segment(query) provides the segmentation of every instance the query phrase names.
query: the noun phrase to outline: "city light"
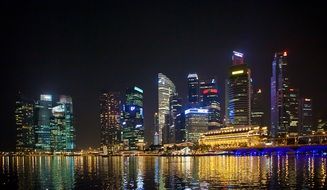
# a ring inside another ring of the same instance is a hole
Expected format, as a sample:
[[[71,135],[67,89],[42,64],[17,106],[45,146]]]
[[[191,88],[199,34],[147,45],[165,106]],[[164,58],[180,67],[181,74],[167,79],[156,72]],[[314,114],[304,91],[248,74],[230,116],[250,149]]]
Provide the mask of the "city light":
[[[233,70],[232,75],[237,75],[245,73],[244,72],[244,70],[237,70],[239,71],[234,71]]]

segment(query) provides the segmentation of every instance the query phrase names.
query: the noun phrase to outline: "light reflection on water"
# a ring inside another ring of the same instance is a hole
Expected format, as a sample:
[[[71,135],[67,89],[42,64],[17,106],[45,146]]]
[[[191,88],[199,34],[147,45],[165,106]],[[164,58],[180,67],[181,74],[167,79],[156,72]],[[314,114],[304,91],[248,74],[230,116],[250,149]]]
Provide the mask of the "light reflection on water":
[[[187,188],[196,189],[239,188],[268,188],[272,189],[287,188],[299,189],[308,188],[327,188],[326,175],[326,157],[310,156],[285,155],[283,156],[219,156],[197,157],[154,157],[150,156],[138,157],[102,157],[86,156],[66,157],[58,156],[0,157],[0,189],[110,189],[183,189]]]

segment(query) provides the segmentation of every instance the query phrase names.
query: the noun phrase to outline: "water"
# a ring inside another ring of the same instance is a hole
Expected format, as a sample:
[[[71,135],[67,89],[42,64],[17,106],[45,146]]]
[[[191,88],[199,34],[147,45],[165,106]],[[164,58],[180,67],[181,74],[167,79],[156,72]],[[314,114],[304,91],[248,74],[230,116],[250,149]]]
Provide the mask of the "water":
[[[261,188],[278,189],[282,188],[297,189],[327,189],[327,178],[327,158],[322,156],[288,155],[282,156],[219,156],[197,157],[157,157],[153,156],[137,157],[98,157],[88,156],[84,157],[80,156],[74,157],[49,156],[25,157],[0,157],[0,189],[110,189],[208,189],[231,188],[245,188],[254,189]]]

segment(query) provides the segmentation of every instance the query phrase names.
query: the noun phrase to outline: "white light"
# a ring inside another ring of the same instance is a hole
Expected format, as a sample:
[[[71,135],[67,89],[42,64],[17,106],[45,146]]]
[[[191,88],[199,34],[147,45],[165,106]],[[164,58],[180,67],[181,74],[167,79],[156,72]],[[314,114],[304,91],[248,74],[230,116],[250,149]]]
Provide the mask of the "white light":
[[[198,75],[195,73],[191,73],[187,75],[189,76],[186,78],[194,78],[198,79]]]
[[[234,55],[239,57],[243,57],[243,53],[237,52],[238,51],[233,51],[233,53]]]
[[[208,109],[202,109],[193,108],[185,110],[185,114],[194,113],[208,113]]]
[[[52,96],[50,95],[41,95],[40,98],[41,101],[52,101]]]
[[[143,93],[143,90],[140,88],[135,86],[134,89],[135,90],[141,93]]]

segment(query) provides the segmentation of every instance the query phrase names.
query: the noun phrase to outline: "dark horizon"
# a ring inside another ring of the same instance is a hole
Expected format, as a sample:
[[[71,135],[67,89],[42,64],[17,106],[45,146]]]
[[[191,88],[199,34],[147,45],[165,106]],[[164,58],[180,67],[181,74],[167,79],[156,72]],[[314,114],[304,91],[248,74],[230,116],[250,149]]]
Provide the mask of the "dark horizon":
[[[292,86],[300,90],[300,95],[313,98],[314,113],[315,117],[327,117],[327,103],[324,99],[327,95],[327,80],[323,66],[325,59],[325,45],[327,41],[325,23],[327,16],[323,2],[312,3],[275,1],[268,2],[250,1],[199,2],[195,1],[161,2],[108,2],[102,5],[98,5],[88,2],[73,3],[27,2],[14,3],[7,1],[1,3],[3,28],[1,32],[2,56],[1,83],[4,90],[0,102],[1,123],[0,150],[14,150],[15,140],[14,108],[16,95],[19,90],[28,97],[37,100],[42,92],[57,95],[63,94],[73,96],[75,126],[77,133],[77,148],[96,147],[100,141],[99,110],[99,95],[102,90],[108,90],[124,92],[127,87],[135,85],[143,89],[145,94],[145,121],[146,139],[150,140],[154,112],[157,108],[157,73],[162,72],[175,83],[178,92],[185,100],[186,96],[187,73],[197,72],[201,80],[216,76],[222,104],[224,99],[224,84],[231,61],[232,51],[236,50],[245,54],[245,61],[251,69],[254,87],[263,88],[266,112],[269,118],[271,64],[276,51],[288,51],[289,75]]]

